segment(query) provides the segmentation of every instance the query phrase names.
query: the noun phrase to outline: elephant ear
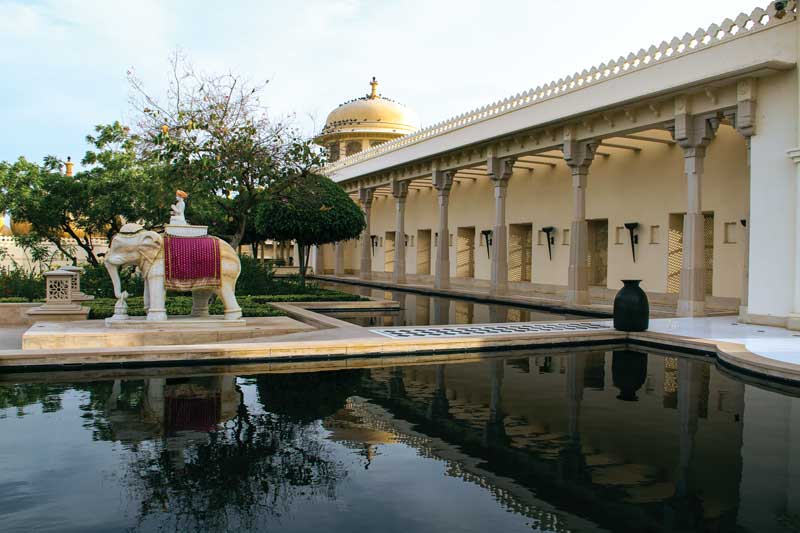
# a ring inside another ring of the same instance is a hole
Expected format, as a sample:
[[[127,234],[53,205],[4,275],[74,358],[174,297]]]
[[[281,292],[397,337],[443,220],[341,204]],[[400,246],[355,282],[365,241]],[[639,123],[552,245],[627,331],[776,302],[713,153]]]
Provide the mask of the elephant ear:
[[[163,242],[162,236],[155,232],[149,231],[142,236],[140,243],[140,249],[142,254],[146,259],[148,263],[152,263],[156,258],[161,249]]]

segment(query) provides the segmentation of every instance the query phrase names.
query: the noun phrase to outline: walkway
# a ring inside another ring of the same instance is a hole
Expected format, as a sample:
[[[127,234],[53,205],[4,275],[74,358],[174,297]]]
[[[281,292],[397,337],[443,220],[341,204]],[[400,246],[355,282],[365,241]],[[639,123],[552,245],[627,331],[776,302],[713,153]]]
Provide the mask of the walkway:
[[[432,285],[413,280],[402,284],[396,284],[389,280],[379,279],[364,280],[356,276],[313,275],[318,280],[391,290],[397,290],[423,293],[427,295],[471,299],[485,303],[527,307],[555,313],[579,314],[591,317],[606,318],[611,316],[613,309],[612,303],[603,297],[593,297],[591,305],[575,305],[566,303],[563,297],[554,293],[537,292],[532,288],[527,291],[517,291],[512,288],[499,294],[490,294],[489,288],[477,288],[458,285],[458,280],[451,280],[451,287],[447,289],[435,289]],[[675,306],[654,304],[651,299],[651,316],[659,318],[675,317]],[[735,314],[739,309],[716,307],[707,303],[707,310],[711,316]]]
[[[306,364],[336,368],[365,365],[378,360],[410,361],[416,359],[429,363],[433,360],[483,357],[480,352],[494,350],[548,348],[562,351],[592,345],[622,345],[629,342],[632,349],[662,348],[668,350],[686,350],[714,356],[724,365],[764,377],[800,384],[800,334],[781,328],[739,324],[734,317],[651,319],[649,331],[628,334],[613,330],[610,320],[567,322],[491,324],[481,325],[379,328],[363,328],[324,316],[325,329],[270,337],[224,342],[167,346],[146,346],[119,348],[84,348],[52,350],[18,350],[21,328],[0,328],[0,368],[23,367],[61,368],[72,365],[76,368],[96,366],[150,366],[154,365],[264,363],[270,367],[287,369],[300,360]]]
[[[723,362],[751,372],[789,380],[800,381],[800,333],[783,328],[738,323],[733,316],[719,317],[655,319],[650,321],[650,329],[645,333],[628,335],[630,339],[652,342],[662,342],[675,345],[677,340],[687,347],[696,347],[700,345],[716,346],[718,355]]]

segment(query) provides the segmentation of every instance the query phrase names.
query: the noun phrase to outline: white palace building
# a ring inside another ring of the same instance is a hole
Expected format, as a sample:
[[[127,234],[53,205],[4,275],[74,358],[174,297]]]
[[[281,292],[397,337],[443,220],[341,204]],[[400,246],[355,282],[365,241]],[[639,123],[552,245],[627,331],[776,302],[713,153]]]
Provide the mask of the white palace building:
[[[623,279],[641,279],[653,307],[685,316],[739,312],[741,321],[800,329],[800,69],[800,30],[795,1],[772,4],[629,54],[422,129],[412,111],[377,94],[374,79],[372,93],[334,109],[317,141],[328,150],[331,162],[323,170],[362,204],[368,227],[359,240],[320,247],[314,261],[315,272],[342,278],[359,278],[388,287],[403,285],[421,289],[539,299],[574,308],[610,304]]]

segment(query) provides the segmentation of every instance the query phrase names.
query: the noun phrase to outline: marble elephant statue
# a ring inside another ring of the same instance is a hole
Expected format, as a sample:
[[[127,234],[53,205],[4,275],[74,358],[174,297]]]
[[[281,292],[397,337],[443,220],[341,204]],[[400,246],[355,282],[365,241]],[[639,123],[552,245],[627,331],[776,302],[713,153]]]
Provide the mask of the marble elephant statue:
[[[206,244],[211,244],[216,252],[216,282],[213,286],[193,287],[187,285],[180,287],[172,286],[164,264],[169,262],[165,248],[165,237],[157,232],[146,230],[137,224],[124,224],[120,232],[113,237],[105,256],[105,266],[112,280],[115,296],[120,302],[127,298],[127,293],[122,291],[119,268],[128,265],[135,265],[139,270],[144,280],[144,305],[148,320],[166,320],[167,316],[165,304],[166,290],[191,291],[193,296],[192,316],[207,316],[209,299],[215,292],[221,299],[224,306],[224,319],[231,320],[241,318],[242,313],[235,296],[235,285],[241,270],[240,260],[234,249],[227,243],[215,237],[204,237]],[[170,240],[176,238],[167,236]]]

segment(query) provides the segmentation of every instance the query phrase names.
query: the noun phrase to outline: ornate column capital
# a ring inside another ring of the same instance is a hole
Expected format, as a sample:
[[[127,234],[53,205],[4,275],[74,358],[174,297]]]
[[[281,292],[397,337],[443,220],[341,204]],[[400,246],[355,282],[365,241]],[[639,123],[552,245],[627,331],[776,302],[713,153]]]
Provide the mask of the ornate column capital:
[[[392,195],[397,199],[405,199],[408,194],[408,181],[402,181],[394,179],[391,181]]]
[[[682,113],[675,116],[673,127],[668,128],[671,133],[674,140],[684,149],[684,153],[686,157],[694,157],[702,154],[699,152],[691,152],[687,153],[686,149],[699,148],[704,148],[709,145],[711,141],[714,137],[720,123],[720,119],[716,114],[708,115],[691,115],[687,113]]]
[[[736,130],[748,140],[755,134],[756,93],[756,84],[757,82],[755,78],[749,78],[738,81],[737,85],[737,107],[733,118],[733,123]]]
[[[513,171],[513,165],[515,161],[515,157],[498,158],[494,156],[487,157],[487,174],[494,183],[495,181],[495,186],[505,186]]]
[[[452,187],[453,181],[453,177],[455,173],[452,171],[432,170],[432,183],[441,196],[443,194],[448,194]]]
[[[567,164],[572,170],[573,176],[578,175],[586,175],[595,155],[600,143],[596,140],[584,141],[578,141],[571,138],[571,136],[565,136],[564,142],[562,147],[564,159]]]
[[[370,208],[374,197],[374,189],[370,188],[360,187],[359,190],[359,198],[360,202],[364,208]]]

